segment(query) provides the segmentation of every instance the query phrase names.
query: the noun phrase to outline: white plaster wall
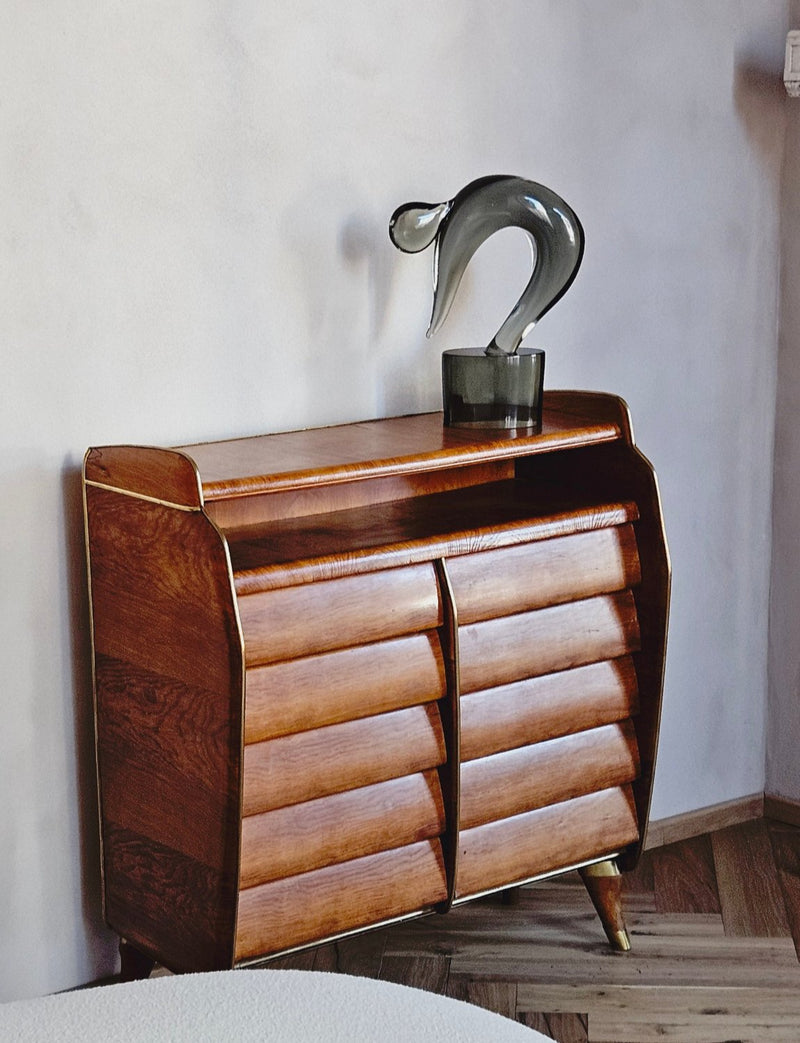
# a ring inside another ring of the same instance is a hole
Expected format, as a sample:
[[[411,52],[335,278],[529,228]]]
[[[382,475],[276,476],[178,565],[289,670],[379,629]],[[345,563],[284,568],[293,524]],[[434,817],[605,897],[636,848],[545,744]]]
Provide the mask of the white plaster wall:
[[[1,560],[3,716],[0,746],[0,1000],[54,991],[113,971],[113,941],[99,924],[78,468],[86,446],[117,441],[174,443],[438,408],[439,352],[447,346],[488,341],[524,283],[525,242],[506,232],[484,248],[465,282],[454,314],[433,345],[423,339],[430,302],[430,258],[399,255],[388,244],[386,222],[395,205],[412,198],[439,200],[485,172],[520,173],[554,187],[576,208],[587,230],[587,253],[578,281],[530,340],[548,349],[547,385],[612,390],[629,399],[640,444],[660,474],[675,574],[661,757],[653,811],[659,818],[763,789],[771,459],[775,393],[779,178],[783,112],[779,81],[788,5],[778,0],[497,0],[493,4],[298,0],[290,5],[241,1],[6,0],[0,13],[0,328],[3,354]]]
[[[774,474],[772,579],[770,614],[769,668],[769,715],[766,781],[767,793],[800,802],[800,580],[800,410],[800,211],[800,100],[790,98],[787,102],[786,131],[782,194],[782,264]],[[792,28],[800,27],[800,2],[794,2]]]

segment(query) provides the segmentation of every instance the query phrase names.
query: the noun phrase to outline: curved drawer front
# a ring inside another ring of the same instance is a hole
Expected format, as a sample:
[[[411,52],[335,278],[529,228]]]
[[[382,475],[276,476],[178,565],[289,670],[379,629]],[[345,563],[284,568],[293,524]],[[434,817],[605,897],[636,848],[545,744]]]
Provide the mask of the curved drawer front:
[[[426,771],[248,817],[243,820],[240,877],[240,886],[245,888],[437,836],[445,830],[445,816],[437,771]]]
[[[632,717],[638,710],[638,692],[636,675],[631,657],[591,664],[573,669],[522,680],[465,695],[461,700],[461,760],[466,761]]]
[[[441,603],[433,564],[426,563],[309,584],[282,588],[238,597],[238,604],[245,644],[245,660],[247,667],[368,643],[436,628],[441,624]]]
[[[459,627],[461,690],[465,693],[625,655],[639,648],[639,633],[635,604],[630,590],[618,594],[606,595],[467,625]]]
[[[446,755],[440,715],[436,704],[428,704],[287,736],[247,746],[244,751],[243,814],[250,815],[432,768],[444,763]]]
[[[460,834],[456,896],[461,898],[508,885],[614,853],[638,838],[638,823],[630,786],[625,786],[595,793],[465,830]]]
[[[633,781],[639,772],[638,750],[632,721],[625,721],[466,762],[461,768],[460,828],[463,830],[583,795]]]
[[[240,892],[236,936],[236,960],[243,960],[326,939],[338,934],[395,918],[428,910],[446,898],[448,888],[439,840],[428,840],[257,886]]]
[[[609,527],[448,559],[448,570],[461,625],[621,590],[637,585],[642,580],[634,532],[631,525]]]
[[[445,668],[438,633],[431,631],[252,668],[246,674],[245,743],[252,743],[283,735],[438,700],[446,694]]]

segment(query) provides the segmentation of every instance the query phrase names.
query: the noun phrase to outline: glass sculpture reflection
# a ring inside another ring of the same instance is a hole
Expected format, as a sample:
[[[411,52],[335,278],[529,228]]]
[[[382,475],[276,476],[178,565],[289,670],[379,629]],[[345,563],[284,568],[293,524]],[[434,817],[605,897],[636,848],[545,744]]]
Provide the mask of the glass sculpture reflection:
[[[399,206],[390,219],[390,237],[395,246],[405,252],[416,254],[435,242],[433,307],[428,336],[438,331],[448,314],[469,261],[482,243],[494,233],[506,227],[521,227],[531,238],[535,255],[533,272],[519,300],[485,350],[486,355],[516,355],[523,339],[538,321],[563,295],[574,280],[583,256],[584,234],[577,216],[563,199],[545,186],[514,176],[494,175],[476,180],[461,190],[452,200],[436,204],[412,202]]]

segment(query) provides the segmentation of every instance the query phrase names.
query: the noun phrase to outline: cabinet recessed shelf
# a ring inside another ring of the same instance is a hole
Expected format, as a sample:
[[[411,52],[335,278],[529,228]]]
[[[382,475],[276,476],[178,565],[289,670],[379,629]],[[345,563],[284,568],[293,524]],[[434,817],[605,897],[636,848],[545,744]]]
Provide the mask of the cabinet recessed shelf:
[[[88,450],[84,473],[92,614],[105,913],[109,924],[137,952],[181,971],[231,967],[450,905],[479,894],[580,865],[611,940],[620,945],[615,862],[633,866],[644,839],[655,758],[667,619],[669,567],[653,470],[634,446],[625,405],[611,395],[547,392],[541,434],[444,428],[439,413],[169,449],[116,446]]]

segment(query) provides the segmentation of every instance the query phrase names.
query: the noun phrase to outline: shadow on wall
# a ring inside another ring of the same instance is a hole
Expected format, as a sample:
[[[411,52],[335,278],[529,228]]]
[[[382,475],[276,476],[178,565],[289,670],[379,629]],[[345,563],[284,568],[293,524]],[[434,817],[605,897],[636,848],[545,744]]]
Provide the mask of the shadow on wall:
[[[62,468],[62,497],[64,517],[66,575],[68,587],[69,623],[72,638],[71,655],[77,783],[82,906],[91,979],[96,980],[114,973],[118,940],[103,922],[101,897],[101,869],[95,758],[90,623],[81,470],[70,460]]]
[[[781,169],[781,150],[775,148],[776,133],[781,133],[785,114],[786,94],[781,73],[743,54],[736,59],[733,94],[736,111],[756,152],[768,165],[769,173],[775,189],[779,189]]]

